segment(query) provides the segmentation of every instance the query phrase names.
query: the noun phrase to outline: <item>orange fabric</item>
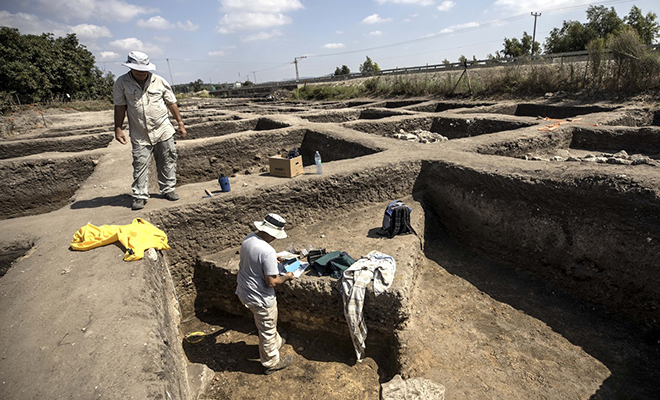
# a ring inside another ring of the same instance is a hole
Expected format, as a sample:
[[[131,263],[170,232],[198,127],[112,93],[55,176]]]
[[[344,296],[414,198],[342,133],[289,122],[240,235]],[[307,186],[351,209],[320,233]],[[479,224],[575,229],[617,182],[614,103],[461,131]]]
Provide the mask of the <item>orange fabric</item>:
[[[167,235],[162,231],[141,218],[135,218],[131,224],[125,225],[105,225],[98,227],[90,223],[79,229],[74,235],[71,244],[71,249],[76,250],[83,251],[92,249],[119,241],[126,249],[124,261],[132,261],[142,259],[144,255],[144,251],[150,248],[154,248],[158,250],[168,250],[170,248],[167,242]]]

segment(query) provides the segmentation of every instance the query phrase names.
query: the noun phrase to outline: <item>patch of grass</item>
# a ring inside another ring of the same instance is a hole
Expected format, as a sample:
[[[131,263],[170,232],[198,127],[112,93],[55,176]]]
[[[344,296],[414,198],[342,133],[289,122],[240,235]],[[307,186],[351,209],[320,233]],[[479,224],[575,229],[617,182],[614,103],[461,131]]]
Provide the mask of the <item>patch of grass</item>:
[[[324,85],[316,85],[314,86],[308,85],[293,91],[291,95],[291,100],[328,100],[332,99],[337,100],[342,100],[363,97],[364,95],[364,89],[362,85],[345,85],[340,86]]]
[[[43,104],[43,108],[71,109],[78,111],[101,111],[110,110],[114,108],[114,106],[112,102],[108,100],[80,100],[82,101],[60,102],[55,102]]]

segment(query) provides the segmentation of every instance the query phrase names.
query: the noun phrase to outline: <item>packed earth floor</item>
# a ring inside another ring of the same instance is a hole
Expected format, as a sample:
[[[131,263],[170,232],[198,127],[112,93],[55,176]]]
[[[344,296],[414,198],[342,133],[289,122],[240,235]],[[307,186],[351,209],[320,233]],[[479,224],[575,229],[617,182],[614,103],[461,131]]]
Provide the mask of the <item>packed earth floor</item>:
[[[178,202],[170,202],[159,195],[153,172],[150,179],[152,197],[143,211],[130,211],[131,149],[112,140],[112,112],[47,111],[41,116],[16,116],[0,143],[0,399],[66,398],[143,399],[370,399],[389,398],[383,385],[397,377],[443,388],[446,399],[655,399],[660,389],[660,273],[656,259],[660,238],[660,111],[652,106],[636,104],[578,104],[544,99],[534,102],[480,102],[425,99],[293,103],[255,99],[186,99],[179,103],[190,137],[178,141]],[[289,239],[272,242],[278,252],[317,248],[344,251],[356,259],[374,250],[394,256],[398,266],[393,285],[378,298],[369,287],[364,310],[369,330],[366,359],[357,363],[343,313],[338,279],[308,273],[278,289],[280,328],[287,340],[281,352],[294,356],[291,367],[268,376],[263,374],[253,320],[233,293],[241,240],[268,211],[285,217]],[[82,252],[68,248],[74,233],[84,225],[125,225],[140,217],[166,232],[171,249],[153,253],[139,261],[123,262],[124,248],[117,243]],[[416,233],[387,238],[378,234],[386,204],[400,198],[412,208],[411,221]],[[296,147],[302,156],[303,174],[290,178],[271,176],[268,157],[285,154]],[[315,150],[323,156],[323,174],[317,176],[313,161]],[[232,191],[221,192],[218,175],[228,175]]]

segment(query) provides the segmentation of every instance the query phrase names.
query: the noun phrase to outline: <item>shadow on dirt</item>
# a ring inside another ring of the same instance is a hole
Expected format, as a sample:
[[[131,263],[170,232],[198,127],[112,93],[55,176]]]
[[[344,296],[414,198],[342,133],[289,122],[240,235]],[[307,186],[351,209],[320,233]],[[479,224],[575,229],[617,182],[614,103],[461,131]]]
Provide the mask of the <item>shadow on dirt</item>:
[[[74,209],[97,208],[107,206],[123,207],[130,208],[132,204],[132,196],[128,194],[122,194],[118,195],[105,197],[97,197],[89,200],[85,200],[77,201],[71,204],[70,208]]]
[[[182,345],[187,357],[191,362],[205,364],[215,372],[230,371],[242,372],[249,374],[263,374],[264,370],[260,362],[257,333],[254,321],[250,318],[233,315],[221,311],[213,310],[203,315],[199,322],[212,326],[216,330],[211,334],[207,334],[204,339],[196,343],[192,343],[184,338]],[[338,339],[327,333],[319,331],[312,332],[296,330],[285,324],[280,322],[277,329],[286,339],[286,343],[282,350],[282,354],[290,354],[293,349],[298,356],[310,361],[344,364],[350,366],[355,364],[354,350],[350,341]]]
[[[438,217],[430,207],[425,207],[426,225],[425,240],[425,256],[434,261],[451,273],[464,279],[496,300],[507,304],[542,321],[575,345],[579,346],[606,366],[611,373],[591,399],[610,399],[614,398],[655,399],[660,391],[660,345],[655,334],[643,327],[597,304],[575,297],[523,270],[497,263],[454,240],[441,223]]]

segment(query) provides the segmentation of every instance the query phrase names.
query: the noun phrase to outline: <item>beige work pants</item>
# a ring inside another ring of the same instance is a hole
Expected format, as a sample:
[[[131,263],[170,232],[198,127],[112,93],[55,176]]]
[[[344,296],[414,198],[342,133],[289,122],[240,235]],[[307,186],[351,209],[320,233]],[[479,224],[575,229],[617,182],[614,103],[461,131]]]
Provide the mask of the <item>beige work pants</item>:
[[[252,311],[259,336],[259,349],[261,362],[264,367],[270,368],[279,363],[280,359],[279,349],[282,345],[282,339],[277,330],[277,322],[278,316],[277,301],[270,307],[261,307],[257,305],[250,304],[245,306]]]

